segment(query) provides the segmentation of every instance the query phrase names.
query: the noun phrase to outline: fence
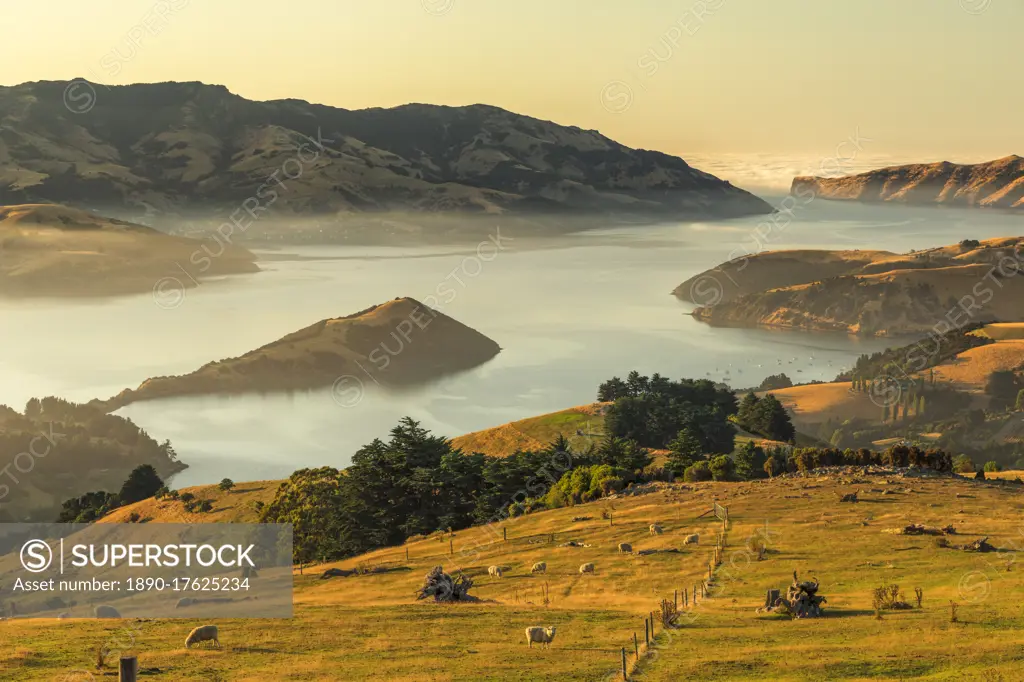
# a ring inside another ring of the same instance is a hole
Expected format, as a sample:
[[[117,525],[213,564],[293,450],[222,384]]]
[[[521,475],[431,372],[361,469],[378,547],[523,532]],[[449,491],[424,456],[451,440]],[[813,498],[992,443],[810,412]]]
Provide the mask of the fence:
[[[716,541],[711,559],[708,564],[708,575],[692,586],[692,594],[689,587],[674,591],[672,600],[662,598],[658,611],[653,611],[644,616],[644,644],[642,650],[638,635],[635,631],[632,638],[634,659],[632,665],[627,665],[628,646],[621,649],[622,676],[623,682],[628,682],[630,670],[640,664],[641,655],[649,654],[656,637],[655,630],[656,614],[661,613],[662,631],[668,630],[672,618],[682,612],[679,607],[693,609],[702,601],[708,598],[710,591],[714,586],[714,572],[722,563],[727,540],[727,532],[730,528],[728,507],[714,503],[714,509],[700,516],[713,512],[722,523],[721,530],[716,535]]]

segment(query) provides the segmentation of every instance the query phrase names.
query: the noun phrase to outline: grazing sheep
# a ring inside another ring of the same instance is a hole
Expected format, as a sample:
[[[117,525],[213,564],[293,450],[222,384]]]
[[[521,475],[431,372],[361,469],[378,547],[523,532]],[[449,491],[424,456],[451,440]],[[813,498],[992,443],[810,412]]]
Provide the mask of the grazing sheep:
[[[662,534],[663,530],[660,525],[655,524],[651,524],[649,528],[651,535],[658,535]]]
[[[685,537],[683,543],[684,545],[693,544],[699,544],[699,534],[693,534]]]
[[[621,553],[632,553],[632,546],[627,543],[619,543],[618,546],[618,551]]]
[[[556,629],[554,626],[546,628],[538,626],[534,626],[526,628],[526,635],[529,647],[532,648],[532,644],[535,642],[547,647],[549,647],[556,634]]]
[[[94,609],[94,614],[96,618],[121,618],[121,614],[113,607],[106,605],[97,605]]]
[[[197,644],[203,642],[212,641],[216,647],[220,647],[218,636],[218,627],[214,625],[207,625],[194,628],[189,634],[185,641],[186,648],[190,648],[192,644]]]
[[[546,573],[546,562],[538,562],[533,565],[531,569],[531,573]]]
[[[592,563],[583,563],[579,568],[579,574],[594,573],[595,571],[595,565]]]
[[[502,577],[502,568],[499,566],[490,566],[488,569],[488,575],[500,578]]]

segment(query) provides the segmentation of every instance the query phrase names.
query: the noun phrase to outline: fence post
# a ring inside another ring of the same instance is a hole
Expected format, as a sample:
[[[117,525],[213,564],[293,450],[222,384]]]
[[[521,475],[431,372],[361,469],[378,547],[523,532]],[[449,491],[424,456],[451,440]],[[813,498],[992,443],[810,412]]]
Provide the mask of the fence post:
[[[622,673],[624,681],[628,680],[627,675],[626,652],[624,646],[621,650],[622,664]]]
[[[453,540],[450,539],[450,555],[452,555],[454,554],[453,545]]]
[[[406,560],[408,561],[409,559],[409,550],[408,545],[405,549]]]
[[[506,542],[507,542],[507,527],[503,527],[503,541]]]
[[[132,656],[130,657],[121,657],[119,663],[119,682],[137,682],[138,662],[137,657]]]
[[[647,618],[645,615],[645,645],[649,647],[650,641],[649,623]]]
[[[633,633],[634,647],[635,655],[637,662],[639,659],[638,644],[638,640],[636,632]]]
[[[678,590],[674,590],[674,610],[678,611],[679,605],[679,599]]]

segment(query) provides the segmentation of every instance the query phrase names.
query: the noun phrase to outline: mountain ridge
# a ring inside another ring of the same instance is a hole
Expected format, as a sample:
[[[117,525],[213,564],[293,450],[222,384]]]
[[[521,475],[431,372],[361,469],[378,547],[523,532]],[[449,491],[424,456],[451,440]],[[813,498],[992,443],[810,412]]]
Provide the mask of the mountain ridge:
[[[414,103],[391,108],[351,110],[294,99],[255,101],[233,94],[225,86],[175,82],[95,87],[59,81],[41,81],[0,88],[0,203],[52,202],[121,207],[161,214],[211,208],[234,209],[258,195],[258,205],[284,215],[348,216],[393,211],[460,213],[478,216],[567,214],[577,216],[613,214],[639,219],[731,217],[772,212],[766,202],[673,156],[654,151],[632,149],[591,130],[562,125],[483,104],[455,107]]]

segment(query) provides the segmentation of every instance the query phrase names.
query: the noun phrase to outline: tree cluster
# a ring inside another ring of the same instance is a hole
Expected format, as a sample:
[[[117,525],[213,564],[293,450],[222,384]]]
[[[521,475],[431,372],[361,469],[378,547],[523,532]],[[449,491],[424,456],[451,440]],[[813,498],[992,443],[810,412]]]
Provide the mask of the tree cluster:
[[[785,442],[793,442],[796,432],[788,413],[782,404],[771,393],[759,398],[751,391],[740,402],[736,418],[736,422],[747,431],[760,435],[768,439]]]

